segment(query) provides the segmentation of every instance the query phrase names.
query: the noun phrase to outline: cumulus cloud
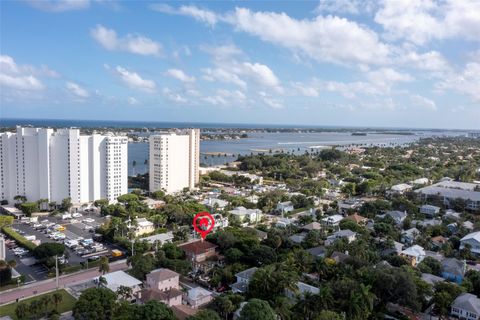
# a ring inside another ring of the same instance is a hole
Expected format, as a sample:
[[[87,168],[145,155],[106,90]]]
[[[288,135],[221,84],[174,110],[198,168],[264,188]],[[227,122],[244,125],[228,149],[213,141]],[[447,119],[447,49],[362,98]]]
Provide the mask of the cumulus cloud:
[[[81,10],[89,8],[90,4],[90,0],[28,0],[27,2],[33,7],[44,11],[51,12],[61,12],[77,10]]]
[[[156,87],[156,83],[152,80],[145,79],[141,77],[138,73],[126,69],[125,67],[117,66],[113,71],[116,76],[125,84],[132,89],[136,89],[151,93],[155,91]]]
[[[162,91],[163,95],[169,100],[175,103],[184,104],[188,102],[189,102],[189,100],[180,94],[174,91],[167,87],[165,87]]]
[[[375,2],[368,0],[320,0],[318,5],[314,12],[318,13],[322,13],[326,12],[329,13],[333,13],[348,14],[355,15],[367,12],[368,13],[372,12],[376,8]]]
[[[66,82],[66,87],[69,92],[78,97],[83,98],[88,98],[90,95],[88,91],[79,85],[73,82]]]
[[[429,41],[436,39],[445,39],[457,37],[475,41],[480,41],[480,36],[478,32],[474,32],[474,30],[480,30],[480,2],[476,0],[467,0],[463,1],[451,0],[442,1],[426,0],[421,1],[415,0],[405,0],[401,1],[393,0],[386,0],[375,16],[375,22],[379,23],[384,28],[386,37],[393,40],[401,39],[405,39],[415,44],[422,45]]]
[[[129,105],[138,105],[140,102],[134,97],[128,97],[127,101]]]
[[[210,95],[202,98],[203,101],[209,104],[216,106],[239,106],[244,105],[247,100],[246,95],[242,92],[238,90],[234,90],[218,89],[214,95]]]
[[[11,89],[36,91],[45,89],[45,86],[38,77],[39,72],[36,68],[26,65],[18,65],[12,57],[7,55],[0,55],[0,85]]]
[[[149,6],[152,10],[164,13],[173,14],[178,15],[189,16],[199,21],[207,24],[213,27],[218,21],[218,17],[216,13],[210,10],[200,8],[196,6],[192,5],[183,5],[179,8],[175,8],[166,4],[153,4]]]
[[[370,82],[376,86],[384,89],[389,90],[392,85],[397,82],[406,82],[414,80],[409,74],[397,71],[391,68],[384,67],[386,68],[381,68],[376,70],[370,71],[366,73],[366,77]]]
[[[414,94],[410,96],[410,99],[413,105],[421,107],[426,108],[433,111],[437,111],[438,109],[435,102],[434,101],[423,96],[416,94]]]
[[[90,30],[90,35],[101,45],[106,49],[112,51],[124,51],[141,55],[145,55],[160,56],[162,52],[162,45],[159,43],[144,36],[137,34],[128,34],[124,37],[118,37],[114,29],[109,29],[101,25],[97,25],[96,27]]]
[[[170,77],[174,78],[182,82],[186,83],[190,83],[195,82],[195,77],[191,76],[189,76],[183,71],[179,69],[170,69],[166,71],[166,75]]]
[[[437,51],[430,51],[423,53],[419,53],[412,51],[405,54],[401,57],[399,62],[408,65],[413,66],[418,69],[427,71],[431,71],[438,74],[441,74],[450,70],[450,66],[447,60],[443,56],[442,54]]]
[[[208,81],[215,81],[234,84],[244,89],[247,87],[247,83],[243,80],[236,74],[234,72],[228,71],[222,68],[206,68],[201,71],[204,73],[203,78]]]
[[[472,100],[476,102],[480,102],[480,60],[478,61],[472,61],[467,63],[464,69],[460,72],[454,73],[447,77],[442,81],[436,84],[436,87],[441,90],[452,89],[462,94],[469,96]]]

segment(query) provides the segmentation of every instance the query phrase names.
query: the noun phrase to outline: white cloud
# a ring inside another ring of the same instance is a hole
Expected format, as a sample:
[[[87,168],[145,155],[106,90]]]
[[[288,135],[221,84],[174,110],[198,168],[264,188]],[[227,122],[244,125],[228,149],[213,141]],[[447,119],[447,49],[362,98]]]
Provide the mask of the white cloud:
[[[387,37],[394,40],[399,39],[405,39],[413,43],[421,45],[433,39],[445,39],[457,37],[465,38],[469,40],[480,41],[480,37],[479,33],[473,30],[480,30],[480,1],[474,0],[465,0],[461,1],[455,0],[438,1],[430,0],[404,0],[400,1],[396,0],[386,0],[375,16],[375,22],[381,24],[385,30]]]
[[[375,2],[367,0],[320,0],[315,12],[320,13],[326,12],[333,13],[348,14],[355,15],[367,12],[368,13],[372,12],[376,6]]]
[[[367,72],[365,77],[374,85],[385,90],[389,90],[392,85],[397,82],[407,82],[413,80],[412,76],[406,73],[399,72],[391,68],[381,68],[376,70]]]
[[[296,83],[292,83],[292,86],[297,93],[303,96],[312,97],[318,97],[320,94],[318,88],[316,88],[313,86],[305,85],[299,82],[294,82]]]
[[[88,98],[90,95],[88,91],[77,84],[73,82],[67,82],[66,84],[66,88],[67,88],[69,92],[81,98]]]
[[[124,51],[141,55],[145,55],[160,56],[162,52],[162,45],[144,36],[136,34],[127,34],[124,38],[119,38],[114,29],[109,29],[101,25],[97,25],[95,28],[91,29],[90,33],[93,38],[106,49],[112,51]]]
[[[420,54],[416,52],[412,51],[407,53],[401,57],[400,62],[404,63],[407,65],[412,65],[416,68],[422,70],[435,72],[440,74],[446,72],[450,70],[449,62],[444,58],[442,54],[437,51],[431,51],[424,53]]]
[[[257,63],[253,63],[245,62],[238,66],[238,72],[247,76],[251,78],[256,82],[261,85],[277,89],[280,87],[280,82],[272,70],[267,66],[263,64]]]
[[[189,76],[179,69],[170,69],[166,71],[166,75],[167,75],[178,80],[182,82],[189,83],[195,82],[195,77],[191,76]]]
[[[413,105],[421,107],[426,108],[433,111],[437,111],[438,109],[434,101],[427,98],[423,96],[416,94],[412,95],[410,95],[410,99]]]
[[[129,103],[127,104],[134,105],[138,105],[140,102],[134,97],[128,97],[127,102]]]
[[[334,16],[319,16],[313,19],[298,20],[289,16],[285,13],[263,12],[254,12],[245,8],[236,8],[235,12],[228,14],[228,22],[235,26],[237,30],[246,32],[268,42],[273,43],[304,54],[316,60],[339,63],[354,63],[381,64],[387,62],[390,50],[387,45],[380,42],[375,32],[352,21]]]
[[[224,44],[226,45],[214,46],[204,46],[206,45],[201,46],[201,49],[209,54],[213,57],[215,61],[219,62],[222,61],[226,61],[233,58],[237,56],[243,55],[243,51],[239,48],[233,44]]]
[[[180,15],[189,16],[199,21],[207,24],[213,27],[218,21],[218,16],[212,11],[200,8],[196,6],[192,5],[184,5],[178,8],[174,8],[166,4],[153,4],[149,6],[152,10],[164,13]]]
[[[120,66],[117,66],[114,71],[114,74],[125,84],[129,87],[134,89],[138,89],[147,92],[154,92],[156,88],[156,83],[152,80],[144,79],[137,73],[133,71],[130,71]]]
[[[210,68],[206,68],[202,70],[204,74],[203,78],[208,81],[215,81],[235,84],[236,85],[244,89],[248,86],[247,85],[245,81],[241,79],[238,75],[232,72],[226,70],[222,68],[216,68],[212,69]]]
[[[20,90],[35,91],[41,90],[45,89],[45,85],[36,77],[38,73],[36,68],[26,65],[18,65],[11,56],[5,55],[0,55],[0,85],[8,88]]]
[[[462,94],[469,96],[473,101],[480,102],[480,60],[478,61],[472,61],[467,63],[463,71],[458,73],[455,73],[447,77],[441,82],[435,85],[441,90],[452,89]]]
[[[188,101],[188,99],[187,99],[178,93],[177,93],[173,91],[169,88],[165,87],[162,92],[163,92],[163,95],[169,100],[176,103],[183,104],[187,103]]]
[[[28,3],[32,6],[38,9],[49,12],[62,12],[76,10],[81,10],[89,8],[90,4],[90,0],[29,0]]]

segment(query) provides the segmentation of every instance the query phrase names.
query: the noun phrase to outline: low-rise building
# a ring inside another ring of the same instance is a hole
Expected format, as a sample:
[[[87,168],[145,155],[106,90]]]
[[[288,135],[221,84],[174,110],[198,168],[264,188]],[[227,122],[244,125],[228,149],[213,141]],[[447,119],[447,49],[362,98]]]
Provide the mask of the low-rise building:
[[[293,299],[299,298],[300,299],[304,298],[306,294],[314,295],[319,293],[320,292],[319,288],[307,284],[299,281],[298,283],[297,281],[297,288],[296,292],[294,292],[288,289],[285,290],[285,294],[288,298]]]
[[[348,243],[349,243],[356,240],[356,233],[348,229],[344,229],[346,230],[340,230],[328,236],[325,242],[325,246],[326,244],[327,246],[332,244],[336,241],[340,239],[346,239]]]
[[[391,194],[403,194],[407,192],[412,190],[413,188],[411,185],[403,183],[399,184],[398,184],[391,187],[388,193]]]
[[[136,220],[136,224],[134,228],[135,237],[138,237],[142,235],[151,233],[155,231],[154,224],[146,219],[147,218],[137,218]]]
[[[464,200],[466,204],[466,209],[474,211],[480,211],[480,194],[479,185],[474,183],[456,182],[458,181],[445,180],[429,186],[419,189],[415,191],[423,202],[427,202],[432,199],[440,199],[446,207],[450,207],[452,203],[460,199]]]
[[[142,281],[139,280],[131,276],[123,271],[118,271],[114,272],[108,273],[102,276],[106,280],[106,284],[101,284],[106,288],[110,289],[112,292],[116,292],[122,286],[132,289],[133,296],[137,296],[137,294],[141,289]],[[98,282],[99,277],[95,277],[95,282]]]
[[[318,246],[305,250],[309,253],[315,258],[320,258],[318,257],[324,258],[326,253],[326,248],[323,246]]]
[[[400,256],[404,257],[410,264],[411,266],[415,266],[419,264],[419,263],[423,261],[426,255],[424,248],[418,245],[414,245],[400,252]]]
[[[235,273],[236,279],[236,283],[232,284],[231,287],[233,293],[245,293],[248,289],[248,285],[250,281],[257,269],[256,267],[253,267],[240,272],[236,274]]]
[[[420,213],[421,213],[430,218],[432,218],[436,216],[440,213],[440,207],[435,206],[431,205],[422,205],[420,208]]]
[[[182,292],[179,283],[179,274],[169,269],[161,268],[152,271],[146,275],[146,280],[145,289],[141,290],[137,295],[139,300],[144,303],[152,300],[156,300],[164,303],[170,306],[173,306],[182,304]]]
[[[410,229],[403,231],[401,235],[401,242],[408,245],[412,245],[420,234],[420,231],[416,228],[410,228]]]
[[[341,215],[336,214],[334,215],[333,215],[322,218],[322,222],[327,226],[329,226],[338,227],[340,222],[342,221],[344,217]]]
[[[358,209],[363,205],[364,201],[361,200],[356,198],[350,198],[338,202],[337,207],[338,205],[338,213],[345,215],[349,213],[350,211],[354,211]]]
[[[172,242],[174,238],[173,233],[169,231],[169,232],[157,234],[143,238],[140,240],[144,240],[152,244],[158,243],[157,244],[160,246],[166,243],[170,243]]]
[[[228,219],[227,217],[223,217],[221,214],[217,213],[215,214],[212,215],[212,216],[215,222],[214,227],[215,230],[222,229],[228,227],[229,223]]]
[[[480,231],[478,231],[465,235],[460,241],[460,245],[459,249],[461,250],[465,248],[468,244],[471,252],[475,254],[480,254]]]
[[[291,201],[287,201],[285,202],[279,202],[276,207],[276,210],[282,213],[282,214],[290,212],[294,210],[294,207],[292,202]]]
[[[368,221],[368,219],[360,215],[356,212],[355,213],[346,217],[345,220],[352,221],[356,223],[356,224],[361,226],[365,226]]]
[[[450,281],[460,284],[463,280],[466,270],[466,261],[464,260],[462,261],[455,258],[446,258],[441,263],[441,273],[443,278]]]
[[[216,209],[221,210],[225,209],[225,208],[229,203],[228,201],[216,198],[208,198],[200,202],[204,205],[212,212]]]
[[[387,216],[391,217],[397,225],[400,225],[405,220],[407,216],[407,212],[405,210],[404,212],[400,211],[388,211],[383,215],[378,215],[378,217],[382,217],[383,218]]]
[[[302,229],[306,231],[320,230],[322,229],[322,225],[320,223],[316,222],[313,222],[303,226]]]
[[[472,294],[468,293],[463,293],[455,299],[451,305],[451,315],[456,317],[460,319],[471,320],[476,320],[480,319],[480,299],[476,296]]]
[[[230,214],[234,216],[238,217],[241,223],[259,223],[262,217],[262,213],[260,209],[246,209],[245,207],[241,206],[239,207],[233,208],[235,209],[229,211]]]
[[[217,246],[207,241],[198,240],[191,242],[180,245],[177,247],[184,251],[187,260],[196,263],[204,262],[211,257],[216,256],[216,250]]]
[[[197,287],[189,289],[187,295],[186,300],[189,305],[193,308],[197,308],[206,304],[210,302],[213,298],[212,292],[209,291],[200,287]]]

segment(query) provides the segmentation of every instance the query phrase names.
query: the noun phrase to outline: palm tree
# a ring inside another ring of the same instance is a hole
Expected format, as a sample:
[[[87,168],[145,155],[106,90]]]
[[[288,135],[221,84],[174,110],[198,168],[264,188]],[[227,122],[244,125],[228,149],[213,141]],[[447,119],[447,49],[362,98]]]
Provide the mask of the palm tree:
[[[100,286],[106,286],[108,284],[106,278],[102,276],[100,276],[97,280],[97,287],[100,288]]]
[[[132,299],[133,293],[132,288],[125,286],[121,285],[117,290],[117,294],[121,299],[126,300],[128,301]]]
[[[29,306],[28,304],[24,302],[20,302],[17,306],[15,310],[15,313],[18,319],[21,320],[29,318],[30,313]]]
[[[106,256],[102,256],[100,260],[99,268],[99,272],[103,273],[102,274],[103,276],[106,272],[107,274],[110,270],[108,258]],[[104,277],[99,277],[102,278]]]
[[[60,304],[63,300],[63,295],[59,292],[54,292],[52,296],[52,300],[55,306],[55,310],[59,309],[58,308],[58,304]]]
[[[50,305],[53,301],[52,295],[43,295],[39,301],[41,306],[41,308],[45,316],[46,318],[50,309]]]

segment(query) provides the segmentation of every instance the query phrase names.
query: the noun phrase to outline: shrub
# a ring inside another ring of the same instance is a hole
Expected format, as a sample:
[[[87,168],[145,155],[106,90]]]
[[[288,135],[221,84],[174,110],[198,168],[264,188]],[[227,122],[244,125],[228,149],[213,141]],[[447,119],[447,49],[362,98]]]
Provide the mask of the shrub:
[[[2,226],[2,231],[9,237],[13,239],[17,242],[17,244],[31,251],[33,251],[37,246],[32,242],[28,240],[24,237],[12,229],[12,228],[4,226],[3,228]]]

